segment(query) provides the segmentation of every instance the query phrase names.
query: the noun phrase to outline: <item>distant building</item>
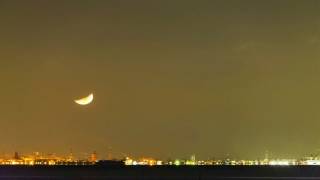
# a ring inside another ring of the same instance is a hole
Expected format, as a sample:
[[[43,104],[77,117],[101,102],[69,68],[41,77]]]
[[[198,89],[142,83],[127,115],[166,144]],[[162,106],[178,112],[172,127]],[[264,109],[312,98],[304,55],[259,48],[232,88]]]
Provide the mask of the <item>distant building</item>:
[[[192,155],[190,158],[190,160],[187,160],[185,164],[188,165],[196,165],[196,159],[195,155]]]
[[[21,159],[18,153],[19,152],[15,152],[14,155],[14,159],[18,160]]]
[[[97,154],[95,150],[90,156],[90,160],[89,161],[94,163],[97,162]]]
[[[307,165],[320,165],[320,160],[306,160],[305,163]]]

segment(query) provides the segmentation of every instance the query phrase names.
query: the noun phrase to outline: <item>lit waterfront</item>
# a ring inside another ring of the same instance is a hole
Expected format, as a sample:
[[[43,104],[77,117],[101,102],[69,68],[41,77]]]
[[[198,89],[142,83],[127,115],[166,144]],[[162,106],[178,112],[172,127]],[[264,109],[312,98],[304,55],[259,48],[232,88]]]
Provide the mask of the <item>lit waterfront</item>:
[[[20,155],[16,151],[12,157],[0,157],[0,165],[92,165],[96,163],[98,161],[96,153],[94,152],[89,156],[86,158],[78,158],[74,157],[72,153],[69,154],[65,156],[61,156],[54,154],[42,154],[38,152],[35,152],[31,154],[25,155]]]
[[[274,159],[265,158],[261,160],[256,159],[250,160],[240,159],[242,160],[233,159],[229,158],[225,159],[210,159],[206,160],[196,159],[196,156],[194,155],[187,159],[182,159],[164,160],[153,158],[135,158],[125,157],[117,159],[107,159],[99,158],[96,152],[91,153],[91,154],[84,158],[80,158],[74,157],[72,153],[65,156],[59,156],[54,154],[50,154],[44,155],[38,152],[33,153],[29,155],[21,155],[15,152],[12,157],[0,157],[0,165],[66,165],[97,165],[101,164],[112,165],[141,166],[207,166],[223,166],[227,165],[234,166],[248,165],[259,166],[284,166],[307,165],[320,165],[320,158],[316,157],[306,157],[298,159],[284,159],[280,158]]]
[[[297,160],[299,159],[278,159],[250,160],[234,160],[230,159],[220,160],[197,160],[192,156],[191,158],[187,160],[183,159],[177,159],[170,161],[163,161],[154,159],[144,158],[133,160],[135,159],[128,158],[124,161],[125,165],[162,165],[179,166],[183,165],[184,166],[223,166],[228,165],[232,166],[241,165],[246,165],[264,166],[268,165],[275,166],[284,166],[305,165],[320,165],[320,159],[316,158],[304,158]]]

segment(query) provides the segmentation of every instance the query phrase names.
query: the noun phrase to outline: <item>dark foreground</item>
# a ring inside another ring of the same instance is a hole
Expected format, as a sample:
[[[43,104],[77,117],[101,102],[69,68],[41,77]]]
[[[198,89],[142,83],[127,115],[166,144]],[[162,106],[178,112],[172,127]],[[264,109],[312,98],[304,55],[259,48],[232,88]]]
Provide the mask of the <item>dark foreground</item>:
[[[206,180],[210,179],[221,180],[235,180],[239,179],[260,180],[267,180],[271,179],[276,180],[290,180],[305,179],[320,180],[320,166],[281,166],[283,167],[275,166],[181,166],[177,167],[173,166],[144,167],[140,166],[93,166],[0,166],[0,179],[7,180],[29,179],[33,179],[37,180],[42,179],[75,180],[89,179],[98,180],[140,180],[147,179],[158,180],[162,179],[173,180]]]

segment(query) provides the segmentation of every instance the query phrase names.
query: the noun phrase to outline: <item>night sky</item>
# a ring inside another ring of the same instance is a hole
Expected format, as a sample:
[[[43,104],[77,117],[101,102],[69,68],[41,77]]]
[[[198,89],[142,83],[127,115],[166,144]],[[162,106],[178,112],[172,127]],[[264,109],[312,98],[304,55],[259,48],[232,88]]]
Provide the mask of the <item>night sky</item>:
[[[315,152],[320,146],[320,1],[303,0],[222,0],[218,1],[160,0],[156,1],[144,0],[85,0],[51,1],[47,0],[29,1],[0,0],[0,126],[0,153],[18,151],[24,153],[36,151],[51,153],[67,153],[71,150],[79,154],[96,150],[102,159],[111,150],[116,157],[125,154],[137,157],[141,156],[163,158],[187,158],[193,154],[200,158],[220,157],[251,158],[263,158],[266,151],[275,157],[298,157]],[[87,95],[93,92],[95,97],[94,102],[86,107],[75,104],[73,100]]]

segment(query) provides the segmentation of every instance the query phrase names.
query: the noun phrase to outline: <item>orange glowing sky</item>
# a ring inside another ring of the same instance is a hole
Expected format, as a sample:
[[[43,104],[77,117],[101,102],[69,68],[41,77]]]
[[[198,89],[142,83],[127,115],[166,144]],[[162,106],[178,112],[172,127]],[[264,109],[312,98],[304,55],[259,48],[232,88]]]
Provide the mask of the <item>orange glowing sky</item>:
[[[220,0],[176,0],[150,1],[146,0],[124,1],[101,1],[89,0],[52,1],[30,0],[26,1],[2,0],[0,4],[0,83],[0,113],[1,135],[0,152],[22,151],[67,152],[71,149],[75,152],[90,152],[94,150],[103,155],[111,148],[115,154],[127,153],[137,156],[143,155],[163,158],[172,157],[189,157],[192,153],[201,158],[213,157],[224,157],[228,154],[234,157],[253,158],[262,157],[267,149],[272,155],[299,156],[312,152],[319,148],[318,140],[320,120],[320,85],[319,81],[320,73],[320,10],[320,1],[272,0],[232,0],[226,1]],[[90,92],[95,94],[95,102],[83,108],[73,102],[74,98],[87,96]]]

